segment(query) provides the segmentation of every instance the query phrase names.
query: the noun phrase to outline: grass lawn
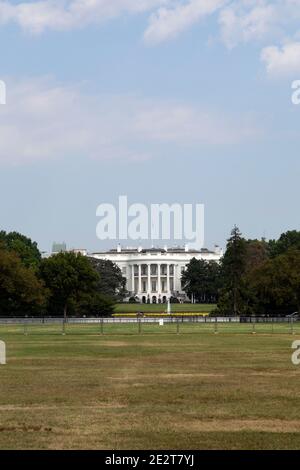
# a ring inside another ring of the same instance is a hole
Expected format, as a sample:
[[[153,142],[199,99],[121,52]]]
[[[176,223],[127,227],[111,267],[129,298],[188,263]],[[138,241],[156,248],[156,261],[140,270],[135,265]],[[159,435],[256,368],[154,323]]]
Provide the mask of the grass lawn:
[[[176,325],[142,325],[142,334],[137,334],[137,325],[105,325],[105,335],[99,335],[99,325],[92,326],[68,325],[66,337],[61,335],[59,326],[30,327],[27,336],[23,336],[21,326],[0,326],[0,338],[7,343],[8,364],[0,367],[0,449],[7,449],[218,449],[300,449],[300,368],[291,364],[291,344],[294,339],[300,339],[300,326],[292,336],[287,325],[276,325],[272,334],[270,325],[257,325],[257,334],[252,334],[251,325],[219,325],[219,334],[213,334],[213,325],[181,325],[181,334],[176,335]]]
[[[132,313],[140,311],[147,313],[147,312],[162,313],[167,309],[167,304],[123,304],[116,304],[115,309],[115,313]],[[172,312],[205,312],[209,313],[217,307],[213,304],[171,304]]]

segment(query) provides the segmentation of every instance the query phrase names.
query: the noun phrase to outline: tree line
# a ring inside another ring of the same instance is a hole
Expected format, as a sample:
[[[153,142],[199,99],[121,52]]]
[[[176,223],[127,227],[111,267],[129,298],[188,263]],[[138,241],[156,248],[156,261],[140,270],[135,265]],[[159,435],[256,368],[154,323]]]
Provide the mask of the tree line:
[[[0,316],[45,316],[90,315],[88,316],[109,315],[113,312],[115,303],[124,297],[125,293],[126,280],[123,276],[118,266],[107,260],[98,260],[70,252],[63,252],[43,259],[36,243],[20,233],[0,231]]]
[[[36,243],[20,233],[0,231],[0,316],[35,316],[48,315],[52,316],[83,315],[92,316],[113,314],[114,304],[126,296],[126,281],[117,265],[108,260],[99,260],[71,252],[59,253],[43,259]],[[248,239],[243,237],[238,227],[234,227],[228,240],[225,252],[219,263],[192,258],[182,276],[182,288],[193,302],[217,304],[215,314],[228,315],[285,315],[300,311],[300,232],[295,230],[283,233],[278,240]]]
[[[194,302],[209,303],[217,303],[216,313],[222,315],[285,315],[300,311],[300,232],[295,230],[283,233],[278,240],[252,239],[247,239],[243,237],[238,227],[234,226],[228,241],[224,255],[219,263],[192,259],[182,277],[183,289]]]

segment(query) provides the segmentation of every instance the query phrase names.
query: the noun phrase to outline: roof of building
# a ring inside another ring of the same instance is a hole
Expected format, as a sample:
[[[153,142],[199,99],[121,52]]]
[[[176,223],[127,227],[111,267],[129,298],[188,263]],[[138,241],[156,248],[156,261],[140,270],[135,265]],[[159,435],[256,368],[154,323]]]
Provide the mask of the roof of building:
[[[123,248],[122,246],[121,250],[116,248],[105,251],[94,252],[93,254],[115,254],[120,253],[125,254],[142,253],[146,254],[147,253],[179,253],[177,254],[186,253],[190,253],[198,254],[202,253],[209,254],[216,254],[216,251],[208,250],[207,248],[203,248],[199,250],[193,249],[187,249],[184,247],[179,247],[161,248],[157,247],[145,248]]]

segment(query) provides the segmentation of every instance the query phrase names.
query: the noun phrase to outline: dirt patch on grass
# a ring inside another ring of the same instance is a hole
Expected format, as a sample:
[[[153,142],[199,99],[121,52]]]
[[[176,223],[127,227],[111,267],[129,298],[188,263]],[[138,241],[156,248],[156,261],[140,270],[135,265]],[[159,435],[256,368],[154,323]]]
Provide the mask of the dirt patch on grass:
[[[297,370],[285,370],[283,371],[269,371],[251,372],[250,374],[251,376],[266,377],[280,377],[295,376],[299,376],[299,371]]]
[[[286,433],[291,433],[300,432],[300,420],[291,420],[269,419],[252,419],[238,420],[230,419],[226,420],[214,419],[207,421],[198,421],[179,424],[175,424],[175,428],[193,432],[233,432],[248,431],[263,432]]]
[[[0,411],[42,411],[46,411],[66,409],[71,409],[69,410],[78,409],[78,410],[85,409],[90,410],[105,409],[126,408],[126,404],[112,403],[105,403],[101,404],[85,405],[80,406],[76,405],[30,405],[0,405]]]
[[[160,379],[180,379],[211,378],[217,378],[221,377],[221,378],[225,376],[225,374],[219,373],[168,373],[164,374],[137,374],[118,376],[110,376],[106,378],[113,380],[122,380],[151,379],[155,379],[156,381]]]
[[[7,426],[1,426],[0,424],[0,433],[3,432],[49,432],[53,431],[51,427],[36,426],[30,426],[23,424],[25,425]]]
[[[225,375],[226,374],[218,373],[171,373],[167,374],[162,374],[158,375],[158,377],[167,378],[189,378],[204,377],[202,378],[209,377],[224,377]]]
[[[101,342],[102,345],[112,347],[128,347],[132,345],[128,342],[116,341],[108,341],[104,340],[102,344]]]

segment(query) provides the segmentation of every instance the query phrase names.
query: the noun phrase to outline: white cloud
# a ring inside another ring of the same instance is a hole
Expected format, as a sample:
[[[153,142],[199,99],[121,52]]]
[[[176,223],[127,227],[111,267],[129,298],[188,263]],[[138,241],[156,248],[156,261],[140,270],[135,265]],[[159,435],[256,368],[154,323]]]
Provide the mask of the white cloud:
[[[170,0],[43,0],[30,2],[26,1],[17,4],[13,4],[6,0],[0,2],[0,23],[5,24],[9,22],[15,22],[25,30],[34,33],[41,33],[47,30],[66,30],[83,27],[89,24],[102,22],[119,16],[124,13],[129,13],[134,14],[144,12],[163,5],[168,4]]]
[[[297,44],[299,36],[300,0],[34,0],[30,1],[22,0],[14,3],[8,0],[0,0],[0,25],[4,25],[12,22],[17,24],[24,30],[34,34],[40,34],[49,30],[61,31],[82,28],[92,24],[100,24],[105,21],[111,20],[125,14],[130,15],[144,13],[149,16],[148,25],[144,33],[144,41],[153,45],[172,39],[195,24],[213,14],[218,12],[218,29],[215,33],[229,49],[244,43],[254,42],[263,48],[262,56],[263,62],[267,65],[269,73],[275,73],[276,66],[272,66],[273,60],[281,60],[281,70],[286,66],[287,71],[297,66],[290,63],[297,52],[290,46],[278,47],[287,42],[288,37],[291,44]]]
[[[219,19],[221,30],[221,36],[223,41],[227,47],[232,48],[241,42],[260,41],[278,31],[278,26],[280,23],[281,19],[279,15],[279,9],[275,2],[271,4],[264,1],[244,1],[240,2],[234,2],[220,12]]]
[[[258,136],[259,132],[252,120],[241,116],[225,115],[216,111],[206,110],[196,106],[170,101],[155,100],[132,95],[108,96],[86,94],[77,86],[57,86],[47,79],[32,79],[19,82],[7,81],[8,93],[6,106],[0,106],[0,163],[24,163],[38,160],[82,156],[90,158],[137,160],[159,156],[164,144],[168,144],[169,150],[181,147],[187,149],[203,145],[236,144]]]
[[[273,46],[265,47],[262,51],[261,55],[261,59],[265,64],[268,74],[275,76],[291,75],[300,73],[300,42],[292,42],[286,44],[281,47]]]
[[[191,26],[196,23],[201,19],[217,11],[226,2],[223,0],[189,0],[189,2],[183,4],[179,3],[172,8],[161,8],[151,16],[148,27],[144,35],[145,41],[151,44],[156,44],[174,37]]]

